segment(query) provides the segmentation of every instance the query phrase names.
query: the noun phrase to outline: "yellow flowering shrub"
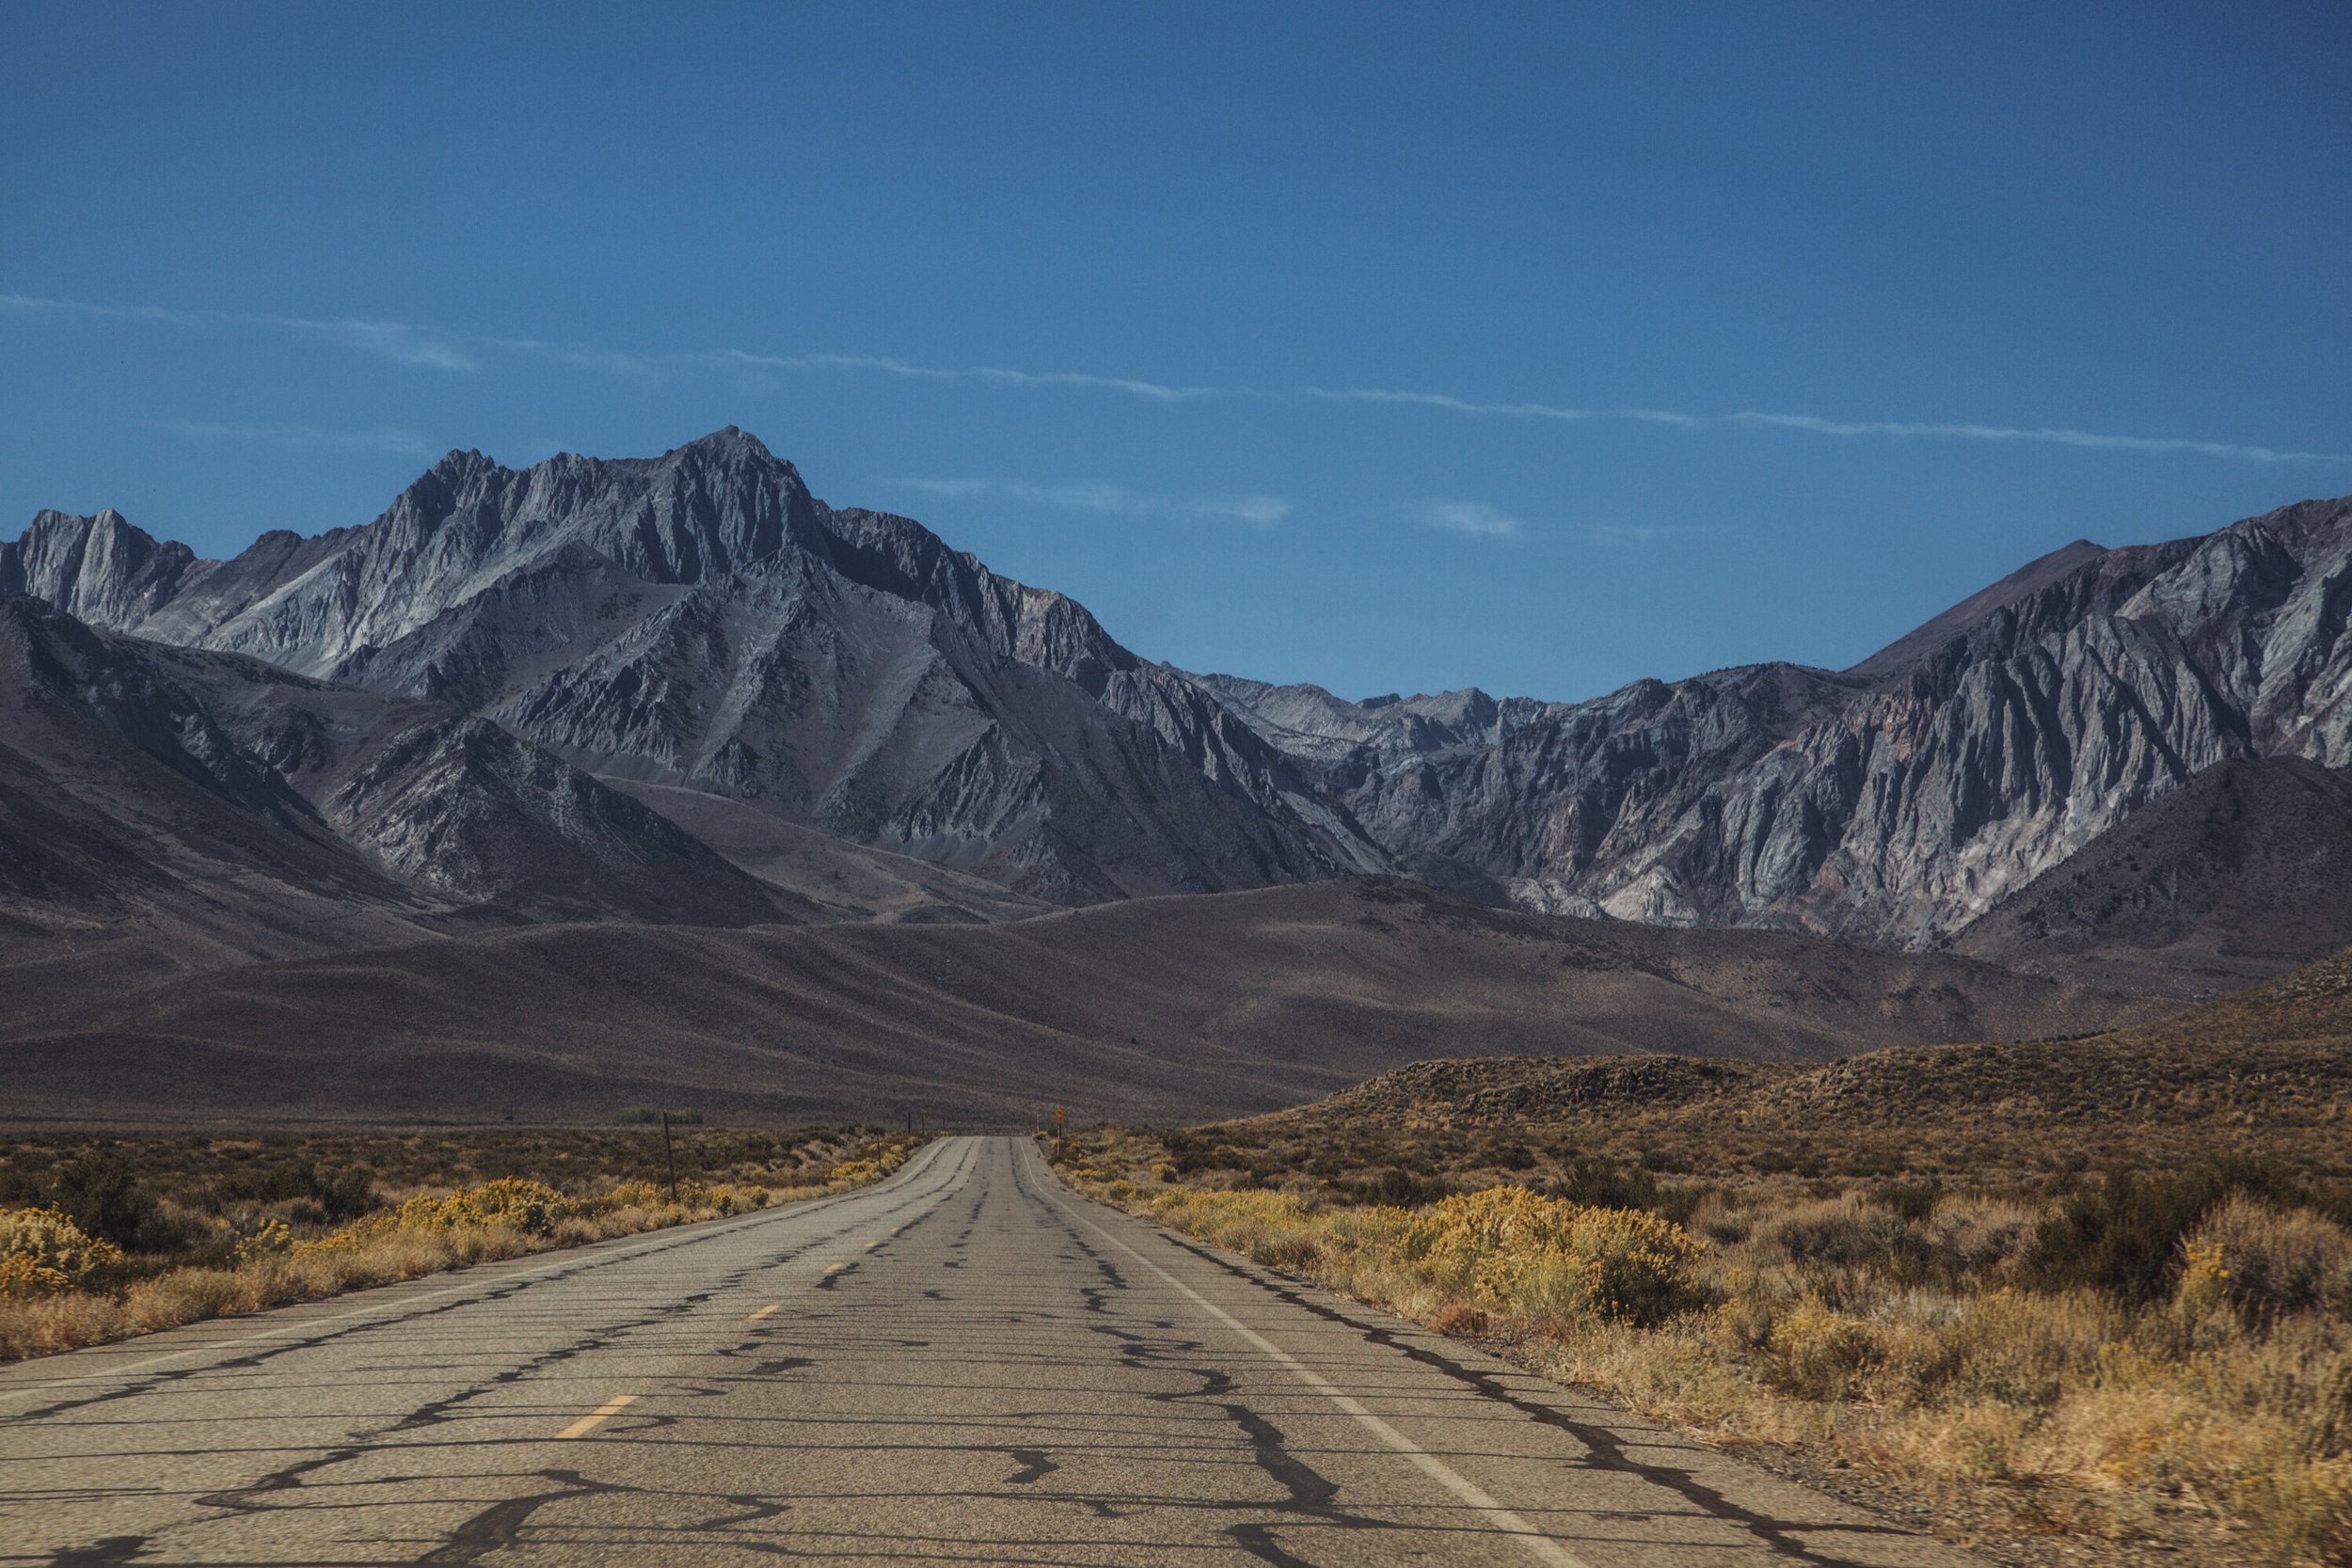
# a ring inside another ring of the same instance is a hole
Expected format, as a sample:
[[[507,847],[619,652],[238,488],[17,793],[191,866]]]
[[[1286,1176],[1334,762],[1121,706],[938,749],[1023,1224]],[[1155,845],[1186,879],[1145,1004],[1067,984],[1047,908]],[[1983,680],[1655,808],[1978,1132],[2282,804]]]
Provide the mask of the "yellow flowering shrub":
[[[123,1254],[110,1243],[88,1236],[56,1208],[0,1211],[0,1295],[34,1295],[84,1285],[97,1273],[119,1264]]]
[[[419,1229],[446,1229],[467,1227],[501,1226],[536,1236],[548,1235],[556,1221],[576,1212],[576,1204],[542,1182],[519,1178],[502,1178],[441,1196],[421,1196],[408,1200],[397,1211],[399,1227]]]
[[[1699,1304],[1700,1293],[1691,1272],[1705,1246],[1677,1224],[1644,1212],[1586,1206],[1544,1196],[1517,1186],[1500,1186],[1449,1197],[1419,1212],[1404,1230],[1400,1246],[1406,1257],[1418,1260],[1435,1281],[1506,1310],[1528,1315],[1597,1318],[1648,1325]]]
[[[233,1251],[234,1260],[239,1266],[289,1255],[294,1246],[290,1227],[283,1220],[271,1220],[252,1235],[240,1238],[236,1243]]]
[[[2229,1302],[2231,1273],[2223,1264],[2221,1247],[2217,1243],[2192,1239],[2185,1245],[2185,1265],[2176,1291],[2175,1303],[2184,1317],[2199,1320]]]

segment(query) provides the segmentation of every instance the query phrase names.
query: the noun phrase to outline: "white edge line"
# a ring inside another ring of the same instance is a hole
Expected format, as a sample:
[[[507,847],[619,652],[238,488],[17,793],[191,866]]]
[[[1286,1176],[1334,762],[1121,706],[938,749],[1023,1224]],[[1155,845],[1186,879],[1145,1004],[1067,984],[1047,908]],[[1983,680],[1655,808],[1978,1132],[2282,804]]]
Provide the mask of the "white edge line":
[[[551,1263],[491,1276],[475,1275],[459,1284],[323,1317],[303,1320],[88,1372],[14,1387],[0,1387],[0,1399],[12,1399],[116,1379],[209,1352],[226,1352],[255,1341],[279,1338],[370,1316],[396,1314],[421,1304],[514,1280],[525,1280],[579,1265],[589,1257],[599,1262],[617,1260],[675,1243],[675,1227],[644,1243],[598,1254],[583,1248],[566,1249]],[[770,1221],[803,1215],[815,1211],[795,1205],[791,1208],[759,1212],[731,1226],[704,1232],[709,1236],[726,1234]],[[884,1190],[889,1183],[882,1183],[812,1202],[845,1200]],[[925,1168],[893,1174],[919,1177],[935,1160],[925,1162]],[[183,1326],[195,1328],[233,1319],[215,1319]],[[942,1148],[950,1140],[941,1139],[926,1147],[926,1153]],[[92,1346],[62,1354],[78,1354],[107,1348]],[[364,1289],[388,1289],[404,1282],[388,1282]],[[286,1307],[266,1310],[288,1310],[303,1304],[287,1304]]]
[[[1590,1568],[1589,1564],[1462,1475],[1419,1447],[1393,1427],[1303,1363],[1082,1213],[1071,1210],[1057,1197],[1055,1201],[1070,1217],[1127,1255],[1366,1428],[1378,1439],[1524,1546],[1534,1558],[1552,1568]]]

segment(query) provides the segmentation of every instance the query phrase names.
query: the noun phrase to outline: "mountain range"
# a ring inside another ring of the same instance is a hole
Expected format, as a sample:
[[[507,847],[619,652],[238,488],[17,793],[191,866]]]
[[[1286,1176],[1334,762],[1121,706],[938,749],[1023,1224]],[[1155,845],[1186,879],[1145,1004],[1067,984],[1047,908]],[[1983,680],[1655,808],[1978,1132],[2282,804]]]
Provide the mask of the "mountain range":
[[[2081,540],[2014,573],[1848,671],[1754,664],[1565,704],[1467,691],[1368,701],[1173,668],[1131,654],[1073,598],[1002,578],[910,518],[825,504],[754,436],[731,428],[652,459],[557,458],[512,471],[471,451],[449,453],[366,528],[263,535],[232,561],[203,560],[110,514],[43,513],[0,553],[0,594],[29,594],[86,628],[191,652],[126,651],[219,724],[231,800],[289,786],[380,871],[429,895],[515,910],[729,924],[824,914],[714,869],[662,823],[723,817],[737,863],[857,846],[1009,891],[1019,910],[1397,871],[1486,902],[1645,922],[1795,928],[1899,948],[1947,943],[2132,816],[2228,761],[2283,758],[2329,769],[2352,761],[2352,500],[2310,500],[2186,541],[2109,550]],[[490,786],[514,816],[467,841],[429,818]],[[506,841],[532,872],[461,872],[485,835]],[[604,886],[619,844],[641,844],[622,885]],[[943,914],[1003,914],[933,894]]]
[[[453,451],[365,527],[263,534],[233,560],[206,561],[109,513],[40,513],[0,562],[0,1018],[57,1020],[101,987],[564,922],[706,927],[1017,921],[1066,908],[1369,877],[1410,877],[1464,901],[1553,917],[1802,933],[1899,952],[1944,949],[2106,994],[2207,995],[2352,943],[2352,500],[2306,501],[2188,540],[2110,550],[2081,540],[2022,568],[1844,672],[1775,662],[1634,685],[1581,703],[1455,692],[1349,701],[1318,688],[1189,673],[1138,657],[1066,595],[1003,578],[905,516],[826,504],[758,440],[732,427],[650,460],[560,456],[521,471]]]

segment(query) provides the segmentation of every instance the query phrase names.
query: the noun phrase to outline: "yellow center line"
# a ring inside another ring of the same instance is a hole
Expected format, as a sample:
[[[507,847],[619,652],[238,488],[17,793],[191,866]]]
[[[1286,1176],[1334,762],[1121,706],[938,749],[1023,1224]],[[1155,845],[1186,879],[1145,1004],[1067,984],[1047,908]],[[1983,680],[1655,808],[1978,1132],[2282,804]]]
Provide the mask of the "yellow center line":
[[[557,1434],[560,1439],[577,1438],[586,1433],[611,1417],[635,1402],[637,1397],[632,1395],[618,1395],[608,1401],[588,1415],[577,1420]]]
[[[765,1318],[778,1311],[780,1307],[781,1303],[771,1303],[750,1313],[748,1321],[757,1321]]]
[[[846,1262],[834,1262],[827,1266],[822,1272],[824,1276],[832,1276],[845,1272],[850,1265]]]
[[[865,1243],[865,1250],[869,1252],[878,1248],[884,1243],[880,1240],[876,1240]]]

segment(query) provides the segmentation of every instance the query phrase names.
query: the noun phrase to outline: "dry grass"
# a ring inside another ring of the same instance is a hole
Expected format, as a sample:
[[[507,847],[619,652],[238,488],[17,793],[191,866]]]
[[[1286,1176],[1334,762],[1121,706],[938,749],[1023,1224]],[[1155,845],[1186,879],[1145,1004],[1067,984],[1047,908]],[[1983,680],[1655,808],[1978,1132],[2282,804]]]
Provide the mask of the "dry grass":
[[[1701,1183],[1554,1148],[1540,1130],[1357,1129],[1289,1147],[1245,1122],[1177,1134],[1104,1131],[1071,1139],[1063,1169],[1089,1191],[1198,1237],[1453,1334],[1496,1337],[1554,1376],[1608,1388],[1638,1412],[1730,1444],[1806,1444],[2000,1518],[2015,1531],[2132,1539],[2186,1515],[2223,1521],[2252,1560],[2313,1568],[2352,1563],[2352,1243],[2337,1189],[2253,1163],[2152,1177],[1985,1171],[1979,1181],[1805,1179],[1784,1172]],[[1610,1259],[1636,1259],[1641,1291],[1602,1289],[1594,1282]],[[1363,1201],[1387,1188],[1407,1203]]]
[[[644,1178],[604,1182],[562,1170],[565,1188],[519,1175],[414,1194],[396,1206],[383,1205],[340,1225],[305,1216],[297,1223],[268,1212],[319,1207],[316,1197],[278,1198],[266,1206],[230,1204],[226,1217],[154,1196],[136,1184],[119,1191],[111,1218],[134,1227],[207,1225],[227,1229],[227,1239],[209,1238],[202,1261],[183,1261],[188,1250],[160,1255],[129,1253],[89,1236],[55,1208],[0,1211],[0,1361],[70,1350],[220,1317],[247,1313],[489,1261],[652,1230],[852,1189],[896,1171],[927,1138],[850,1132],[802,1134],[780,1183],[679,1181],[675,1190]],[[154,1169],[158,1151],[150,1148],[144,1168]],[[119,1178],[121,1164],[102,1167]]]

